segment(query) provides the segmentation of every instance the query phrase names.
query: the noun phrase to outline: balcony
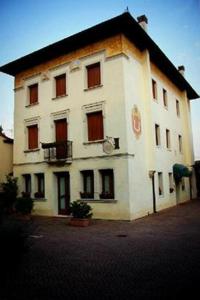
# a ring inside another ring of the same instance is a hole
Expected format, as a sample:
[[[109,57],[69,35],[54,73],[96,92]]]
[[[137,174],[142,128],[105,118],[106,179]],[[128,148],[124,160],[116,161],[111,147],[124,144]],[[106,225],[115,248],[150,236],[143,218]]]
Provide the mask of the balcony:
[[[44,150],[44,160],[50,164],[52,164],[61,165],[67,163],[72,163],[72,141],[65,141],[61,142],[45,143],[42,143],[42,147]]]

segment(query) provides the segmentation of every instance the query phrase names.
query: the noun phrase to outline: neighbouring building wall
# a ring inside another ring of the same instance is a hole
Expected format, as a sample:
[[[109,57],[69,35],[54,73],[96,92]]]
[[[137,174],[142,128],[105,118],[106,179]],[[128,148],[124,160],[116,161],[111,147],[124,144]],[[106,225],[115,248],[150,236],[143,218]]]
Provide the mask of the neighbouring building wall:
[[[13,172],[13,144],[4,142],[5,140],[6,142],[6,138],[0,135],[0,182],[4,182],[6,178],[6,175]]]

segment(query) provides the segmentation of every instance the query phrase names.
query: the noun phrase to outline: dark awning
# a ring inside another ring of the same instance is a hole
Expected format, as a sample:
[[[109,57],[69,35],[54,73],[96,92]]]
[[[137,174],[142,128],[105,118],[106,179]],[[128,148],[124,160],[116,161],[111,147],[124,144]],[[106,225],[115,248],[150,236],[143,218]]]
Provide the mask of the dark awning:
[[[189,170],[187,166],[180,164],[174,164],[173,167],[173,173],[175,180],[176,181],[180,181],[182,177],[190,177],[192,175],[192,171]]]

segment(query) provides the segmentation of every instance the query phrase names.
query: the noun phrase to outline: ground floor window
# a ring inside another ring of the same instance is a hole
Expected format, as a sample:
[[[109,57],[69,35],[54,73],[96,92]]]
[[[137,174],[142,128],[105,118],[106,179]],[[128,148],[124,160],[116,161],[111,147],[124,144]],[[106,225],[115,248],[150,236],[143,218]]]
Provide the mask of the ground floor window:
[[[163,194],[163,173],[162,172],[158,172],[158,188],[159,196],[162,196]]]
[[[45,185],[44,174],[42,173],[37,173],[39,174],[35,174],[36,178],[36,184],[37,184],[36,186],[37,190],[34,195],[36,199],[37,198],[44,198],[45,194]]]
[[[174,175],[170,172],[169,174],[168,172],[169,178],[169,192],[172,193],[174,192],[173,176]]]
[[[24,183],[24,191],[22,192],[22,196],[29,197],[30,197],[31,193],[31,175],[29,174],[25,174],[23,175]]]
[[[102,186],[102,191],[100,195],[100,198],[103,199],[114,199],[114,174],[112,169],[103,169],[105,170],[100,170]]]
[[[94,198],[94,174],[93,170],[84,170],[86,171],[81,171],[83,187],[83,191],[80,192],[81,199],[82,198]]]

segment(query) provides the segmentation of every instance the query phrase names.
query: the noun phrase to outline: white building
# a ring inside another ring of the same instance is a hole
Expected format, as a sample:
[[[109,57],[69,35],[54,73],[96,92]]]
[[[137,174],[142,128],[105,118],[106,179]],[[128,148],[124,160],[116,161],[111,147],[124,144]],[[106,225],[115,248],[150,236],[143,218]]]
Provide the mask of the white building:
[[[128,13],[123,14],[28,55],[1,67],[0,71],[15,76],[14,148],[14,175],[19,178],[20,192],[28,192],[35,198],[35,213],[46,215],[68,214],[69,201],[81,199],[90,203],[93,208],[94,217],[99,218],[130,220],[190,199],[189,179],[184,179],[184,183],[174,186],[173,173],[173,165],[177,163],[189,166],[193,165],[193,155],[190,116],[190,100],[199,97],[183,76],[174,66],[148,35],[143,26],[148,22],[144,15],[137,21]]]

